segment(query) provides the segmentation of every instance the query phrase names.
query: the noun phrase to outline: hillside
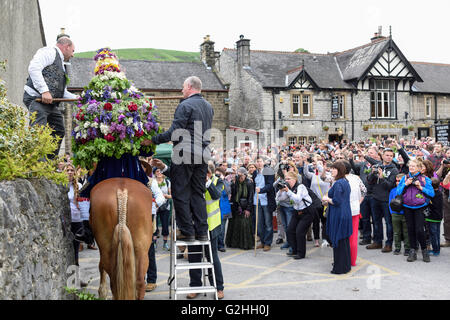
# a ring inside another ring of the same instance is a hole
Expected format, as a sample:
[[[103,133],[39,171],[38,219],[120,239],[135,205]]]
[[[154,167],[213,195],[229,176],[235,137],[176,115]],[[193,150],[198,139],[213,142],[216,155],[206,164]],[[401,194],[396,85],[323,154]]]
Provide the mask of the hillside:
[[[132,60],[145,60],[168,61],[174,61],[191,62],[200,60],[200,56],[199,52],[188,52],[172,50],[159,49],[145,48],[139,49],[112,49],[117,55],[119,59]],[[81,58],[92,58],[96,55],[94,51],[87,52],[75,53],[74,57]]]

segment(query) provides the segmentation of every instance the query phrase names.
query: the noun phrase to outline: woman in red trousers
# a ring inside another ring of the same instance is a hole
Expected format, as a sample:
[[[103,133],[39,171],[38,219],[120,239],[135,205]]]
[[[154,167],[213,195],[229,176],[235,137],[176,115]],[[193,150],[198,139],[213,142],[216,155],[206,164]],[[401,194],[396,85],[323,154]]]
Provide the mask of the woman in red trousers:
[[[350,202],[352,214],[352,220],[353,232],[349,240],[350,240],[351,266],[356,266],[358,243],[360,211],[360,203],[362,202],[367,191],[365,186],[362,181],[357,175],[351,174],[351,164],[347,161],[343,161],[346,168],[346,178],[349,182],[351,191],[350,196]]]

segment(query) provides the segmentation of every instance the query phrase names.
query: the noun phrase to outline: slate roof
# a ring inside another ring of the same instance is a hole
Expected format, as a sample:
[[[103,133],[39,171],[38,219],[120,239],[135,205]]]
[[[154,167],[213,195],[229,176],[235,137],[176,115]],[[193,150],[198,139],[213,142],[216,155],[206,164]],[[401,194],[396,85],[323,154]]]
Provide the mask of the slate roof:
[[[178,62],[156,61],[132,60],[120,60],[121,71],[124,71],[128,79],[133,82],[136,87],[142,90],[148,89],[159,90],[182,90],[182,86],[185,79],[193,75],[199,77],[202,82],[204,91],[222,91],[226,90],[221,82],[212,70],[206,68],[204,64],[200,62]],[[82,88],[88,85],[94,74],[94,70],[96,62],[92,59],[80,58],[72,58],[69,70],[70,83],[69,88]]]
[[[363,77],[377,57],[389,46],[389,38],[384,37],[359,47],[341,52],[326,54],[311,54],[290,52],[264,51],[250,50],[250,68],[244,69],[266,88],[287,88],[302,71],[302,65],[304,61],[304,70],[321,89],[356,89],[349,81]],[[450,65],[416,62],[410,62],[410,64],[420,78],[414,83],[413,92],[450,94]],[[236,49],[224,49],[222,54],[230,55],[236,60]]]
[[[411,64],[418,73],[424,82],[415,82],[413,86],[413,91],[423,93],[439,93],[450,94],[450,65],[446,64],[429,63],[421,62],[411,62]]]
[[[385,50],[388,44],[389,40],[388,38],[383,38],[374,42],[360,47],[342,52],[336,54],[336,58],[343,76],[343,80],[348,81],[354,79],[359,79],[369,67],[379,54]]]
[[[354,87],[342,80],[333,55],[299,53],[264,51],[256,51],[250,50],[250,69],[245,69],[261,83],[263,87],[278,88],[286,88],[286,76],[288,76],[289,82],[295,79],[301,70],[295,71],[301,66],[304,60],[305,70],[320,88],[331,88],[350,89]],[[236,50],[232,49],[224,49],[223,54],[231,55],[234,59],[236,56]]]

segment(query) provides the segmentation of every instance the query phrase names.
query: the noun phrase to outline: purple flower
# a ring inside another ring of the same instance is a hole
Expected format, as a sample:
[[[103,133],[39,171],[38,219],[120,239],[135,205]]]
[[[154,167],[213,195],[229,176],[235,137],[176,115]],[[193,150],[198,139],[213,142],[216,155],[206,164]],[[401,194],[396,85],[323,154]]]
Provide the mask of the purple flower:
[[[118,117],[118,123],[119,123],[125,118],[127,118],[122,114],[121,113]]]
[[[87,108],[87,110],[86,111],[91,114],[97,113],[98,111],[98,105],[95,103],[91,103]]]

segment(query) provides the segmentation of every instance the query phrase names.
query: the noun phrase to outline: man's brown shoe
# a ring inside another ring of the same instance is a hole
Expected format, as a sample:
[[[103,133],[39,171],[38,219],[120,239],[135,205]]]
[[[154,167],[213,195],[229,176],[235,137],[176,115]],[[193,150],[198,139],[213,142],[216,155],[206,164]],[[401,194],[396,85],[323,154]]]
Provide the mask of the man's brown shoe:
[[[223,299],[224,297],[224,292],[220,290],[219,291],[218,289],[217,294],[218,299]]]
[[[198,293],[191,293],[187,294],[186,298],[189,299],[193,299],[197,297],[198,295]]]
[[[154,290],[157,286],[157,284],[155,283],[147,283],[145,290],[146,292],[150,292]]]
[[[382,249],[382,244],[373,243],[367,246],[366,245],[366,249]]]
[[[264,248],[264,246],[262,243],[260,244],[256,247],[256,249],[260,249]]]
[[[267,245],[265,245],[263,251],[267,251],[271,250],[271,247]]]
[[[392,246],[390,246],[386,245],[381,251],[384,253],[392,252]]]

